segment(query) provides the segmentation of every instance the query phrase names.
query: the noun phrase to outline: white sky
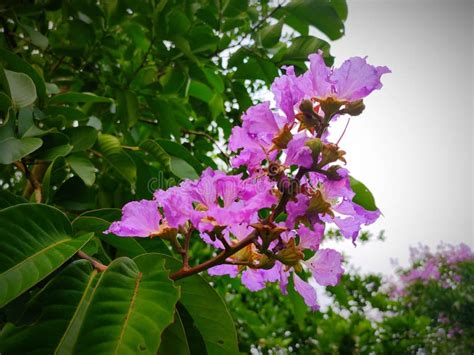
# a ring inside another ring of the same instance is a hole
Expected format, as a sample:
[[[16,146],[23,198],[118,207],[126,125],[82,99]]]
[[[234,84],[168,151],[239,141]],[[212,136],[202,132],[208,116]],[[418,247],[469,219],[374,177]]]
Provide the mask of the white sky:
[[[348,0],[349,14],[346,24],[346,36],[332,44],[332,53],[336,58],[336,66],[350,56],[368,56],[369,64],[390,66],[392,73],[383,77],[384,89],[375,92],[365,101],[367,107],[362,116],[353,118],[340,146],[347,151],[348,167],[353,175],[365,183],[374,194],[378,205],[385,215],[370,229],[374,231],[385,229],[387,238],[386,242],[372,242],[354,249],[348,241],[342,249],[351,256],[352,262],[366,272],[389,272],[393,270],[389,259],[396,258],[403,264],[407,263],[410,246],[420,242],[434,247],[441,241],[453,243],[465,242],[473,248],[473,134],[473,21],[473,2],[460,0],[432,1],[376,1]]]

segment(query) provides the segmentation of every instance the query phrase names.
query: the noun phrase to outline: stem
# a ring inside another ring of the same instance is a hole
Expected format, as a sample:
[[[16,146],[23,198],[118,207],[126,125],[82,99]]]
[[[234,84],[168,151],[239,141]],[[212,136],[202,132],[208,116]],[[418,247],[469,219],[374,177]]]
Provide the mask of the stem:
[[[183,269],[189,269],[189,252],[190,240],[193,230],[191,227],[188,232],[185,234],[184,247],[184,251],[182,255],[183,261]]]
[[[223,250],[216,256],[200,264],[188,269],[182,269],[170,275],[171,279],[176,281],[185,277],[193,275],[217,265],[221,264],[230,256],[236,253],[250,244],[256,239],[257,235],[257,231],[254,230],[245,238],[232,247],[228,250]]]
[[[350,122],[351,118],[350,115],[349,117],[346,124],[344,129],[340,137],[336,143],[336,146],[338,146],[346,131]]]
[[[183,133],[185,133],[200,136],[204,137],[210,140],[217,148],[225,158],[225,162],[228,164],[229,164],[230,158],[226,152],[220,147],[216,139],[210,135],[208,133],[204,132],[189,130],[182,130]]]
[[[95,259],[91,257],[82,251],[78,251],[76,254],[79,258],[87,260],[92,264],[94,268],[95,268],[99,271],[105,271],[107,268],[107,266],[101,263]]]

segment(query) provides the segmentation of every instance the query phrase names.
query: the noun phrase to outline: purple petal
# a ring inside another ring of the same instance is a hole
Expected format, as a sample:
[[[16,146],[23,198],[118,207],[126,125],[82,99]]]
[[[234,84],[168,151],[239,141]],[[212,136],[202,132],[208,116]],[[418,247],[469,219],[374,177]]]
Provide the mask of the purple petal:
[[[158,210],[158,205],[157,201],[142,200],[140,201],[132,201],[123,206],[122,211],[122,219],[111,224],[108,230],[103,233],[107,234],[111,233],[118,236],[129,237],[147,237],[158,231],[160,225],[161,217]]]
[[[342,267],[342,256],[338,251],[331,249],[321,249],[310,259],[306,263],[312,272],[313,276],[320,285],[327,286],[332,286],[337,285],[344,271]]]
[[[317,294],[315,289],[311,285],[304,281],[295,273],[293,273],[294,286],[296,291],[302,296],[305,302],[311,309],[311,310],[316,311],[320,308],[317,302]]]
[[[208,269],[208,274],[212,276],[217,276],[228,275],[233,278],[234,278],[238,275],[239,271],[238,270],[238,266],[234,265],[218,265]]]

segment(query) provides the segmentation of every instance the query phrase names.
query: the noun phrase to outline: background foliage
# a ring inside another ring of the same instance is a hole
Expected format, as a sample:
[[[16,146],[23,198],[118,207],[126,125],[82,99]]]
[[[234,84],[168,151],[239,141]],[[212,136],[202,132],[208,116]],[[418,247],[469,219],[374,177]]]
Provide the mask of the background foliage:
[[[292,64],[303,71],[307,55],[321,49],[330,64],[329,43],[308,33],[314,27],[329,41],[343,36],[347,9],[344,0],[268,2],[234,0],[152,1],[109,0],[29,1],[6,0],[0,6],[0,232],[0,277],[1,353],[98,353],[223,354],[238,353],[237,334],[232,317],[219,294],[199,275],[174,282],[169,279],[169,271],[178,268],[171,252],[161,240],[118,238],[101,234],[120,214],[119,207],[131,200],[150,198],[154,190],[175,184],[180,178],[196,178],[205,167],[225,167],[228,161],[227,153],[221,146],[244,110],[250,106],[260,90],[270,84],[283,65]],[[83,252],[110,266],[105,271],[77,258]],[[209,251],[194,249],[197,262]]]

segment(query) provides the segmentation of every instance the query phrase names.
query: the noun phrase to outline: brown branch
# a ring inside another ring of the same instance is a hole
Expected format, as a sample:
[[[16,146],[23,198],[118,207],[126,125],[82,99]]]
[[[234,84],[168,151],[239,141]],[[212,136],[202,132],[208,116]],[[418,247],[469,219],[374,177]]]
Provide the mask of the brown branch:
[[[24,173],[25,177],[28,181],[27,185],[25,186],[24,195],[29,198],[29,197],[33,191],[35,195],[35,203],[41,203],[42,197],[42,188],[41,184],[34,174],[31,173],[24,159],[21,160],[14,163],[14,165]]]
[[[253,242],[256,238],[258,234],[257,231],[253,231],[245,238],[236,244],[230,249],[221,251],[218,255],[200,264],[188,269],[189,270],[182,269],[170,275],[171,280],[178,280],[183,278],[189,276],[193,275],[217,265],[221,264],[230,256],[234,254],[247,246]]]
[[[107,268],[107,266],[101,263],[97,260],[91,257],[82,251],[78,251],[76,254],[79,258],[87,260],[92,264],[94,268],[95,268],[99,271],[105,271]]]

